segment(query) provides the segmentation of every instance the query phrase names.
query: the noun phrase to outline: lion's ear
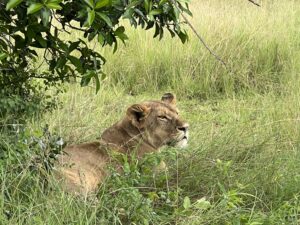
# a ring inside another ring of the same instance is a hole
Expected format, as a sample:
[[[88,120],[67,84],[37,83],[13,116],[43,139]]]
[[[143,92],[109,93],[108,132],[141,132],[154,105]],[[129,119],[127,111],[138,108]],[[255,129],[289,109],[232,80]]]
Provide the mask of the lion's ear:
[[[131,120],[133,125],[137,127],[141,128],[143,124],[145,118],[149,115],[150,111],[150,107],[148,107],[142,104],[135,104],[131,106],[127,109],[127,115],[130,120]]]
[[[176,105],[176,96],[174,94],[170,93],[166,93],[162,96],[161,101],[162,101],[168,104],[175,105]]]

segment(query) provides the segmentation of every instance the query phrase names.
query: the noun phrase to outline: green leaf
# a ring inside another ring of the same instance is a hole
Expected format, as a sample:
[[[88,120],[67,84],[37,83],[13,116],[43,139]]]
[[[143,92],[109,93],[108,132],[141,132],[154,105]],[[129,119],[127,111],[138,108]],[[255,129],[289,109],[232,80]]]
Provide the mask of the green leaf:
[[[21,49],[25,47],[26,43],[25,44],[25,39],[21,36],[17,34],[16,34],[12,36],[14,38],[15,42],[15,47]]]
[[[128,39],[128,37],[125,33],[124,35],[125,30],[124,26],[121,26],[117,28],[114,32],[115,35],[120,38],[123,43],[125,43],[124,41]]]
[[[115,40],[113,52],[114,53],[117,51],[118,47],[118,42],[116,41]]]
[[[20,4],[23,0],[11,0],[7,3],[6,8],[6,10],[9,10],[15,7]]]
[[[160,34],[159,39],[160,41],[163,37],[164,32],[163,27],[160,27],[159,34]]]
[[[8,55],[7,53],[0,53],[0,61],[4,60]]]
[[[155,23],[153,21],[149,21],[146,28],[144,29],[146,30],[151,29],[154,25]]]
[[[180,2],[186,3],[190,3],[192,1],[190,0],[177,0]]]
[[[178,9],[174,6],[173,7],[175,18],[175,20],[179,20],[179,17],[180,13]]]
[[[188,8],[180,7],[182,11],[188,14],[188,15],[192,17],[194,15],[192,13]]]
[[[55,67],[56,68],[62,68],[65,64],[67,60],[66,61],[66,57],[62,56],[57,60]]]
[[[167,28],[169,32],[170,33],[172,38],[176,37],[175,36],[175,32],[173,31],[169,28]]]
[[[130,19],[132,19],[134,11],[134,9],[132,8],[127,9],[124,13],[123,16],[124,20],[125,18]]]
[[[147,13],[149,12],[149,0],[145,0],[144,3],[144,7]]]
[[[47,26],[49,24],[49,20],[51,13],[52,12],[48,9],[42,9],[41,12],[41,18],[44,26]]]
[[[145,18],[145,16],[142,11],[136,8],[135,7],[134,12],[135,12],[140,16],[143,18]]]
[[[202,199],[198,199],[194,204],[194,206],[196,209],[205,210],[209,209],[211,206],[210,202],[205,199],[206,198],[200,198]]]
[[[153,38],[157,37],[158,36],[160,32],[160,28],[158,24],[156,22],[155,25],[155,32]]]
[[[58,10],[62,9],[62,5],[61,7],[58,3],[47,3],[46,6],[47,8],[52,9],[58,9]]]
[[[104,7],[110,4],[110,0],[99,0],[96,4],[95,9],[99,9]]]
[[[126,8],[133,8],[140,4],[142,1],[140,0],[137,0],[133,1],[126,6]]]
[[[30,14],[32,14],[40,10],[43,6],[41,3],[34,3],[30,5],[27,9],[27,15]]]
[[[121,40],[125,45],[125,42],[124,41],[129,39],[127,35],[123,33],[121,34],[116,35],[121,39]]]
[[[112,27],[112,22],[109,17],[105,14],[100,12],[96,12],[98,16],[106,22],[109,27]]]
[[[183,205],[184,209],[187,209],[191,207],[191,202],[189,197],[187,195],[184,199]]]
[[[92,8],[94,8],[94,1],[92,0],[84,0],[85,3]]]
[[[35,38],[42,47],[45,48],[47,47],[47,42],[41,35],[37,35]]]
[[[143,221],[143,225],[149,225],[150,223],[148,219],[144,218]]]
[[[98,36],[98,42],[103,46],[105,42],[105,38],[103,34],[101,33],[99,33]]]
[[[95,72],[95,77],[94,75],[96,86],[96,95],[100,89],[100,81],[99,77]]]
[[[53,3],[58,4],[62,2],[62,0],[50,0],[46,1],[47,5],[49,3]]]
[[[158,15],[162,14],[163,11],[160,9],[153,9],[155,10],[151,10],[149,13],[150,16]]]
[[[111,47],[114,42],[114,36],[110,33],[109,33],[105,35],[105,39],[106,43],[110,45]]]
[[[124,26],[121,26],[119,27],[114,31],[116,35],[120,34],[125,32],[125,30]]]
[[[69,54],[79,46],[80,42],[81,41],[75,41],[77,42],[72,42],[70,45],[68,50],[68,54]]]
[[[66,52],[69,50],[69,49],[68,45],[62,42],[58,42],[60,43],[58,44],[61,49]]]
[[[71,61],[72,64],[76,67],[79,72],[82,72],[83,68],[82,69],[81,61],[77,58],[73,56],[69,55],[67,58]]]
[[[93,33],[89,33],[88,36],[88,40],[89,42],[92,41],[97,34],[97,32],[91,32]]]
[[[128,162],[124,162],[123,169],[125,174],[129,174],[131,172],[129,163]]]
[[[88,70],[82,78],[81,81],[81,86],[83,87],[88,85],[91,80],[91,78],[95,76],[95,71]]]
[[[93,24],[95,17],[95,11],[94,10],[90,10],[88,13],[87,21],[87,25],[90,26]]]
[[[162,5],[168,1],[169,0],[161,0],[159,3],[159,5]]]
[[[187,34],[181,31],[178,33],[177,34],[182,42],[183,44],[187,41],[188,37]]]

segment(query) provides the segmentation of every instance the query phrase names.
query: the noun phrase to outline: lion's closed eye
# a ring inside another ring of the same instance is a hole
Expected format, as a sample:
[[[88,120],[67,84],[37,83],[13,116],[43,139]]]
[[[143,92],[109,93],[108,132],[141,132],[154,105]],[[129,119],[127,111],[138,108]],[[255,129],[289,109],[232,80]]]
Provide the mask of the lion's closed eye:
[[[166,122],[170,120],[167,116],[158,116],[158,118],[161,122],[162,121]]]

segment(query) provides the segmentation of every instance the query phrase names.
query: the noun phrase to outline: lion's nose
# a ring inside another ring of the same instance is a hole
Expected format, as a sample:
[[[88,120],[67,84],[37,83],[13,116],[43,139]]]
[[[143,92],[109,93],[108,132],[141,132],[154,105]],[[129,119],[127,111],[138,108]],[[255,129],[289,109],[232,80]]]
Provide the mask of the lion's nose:
[[[183,126],[179,126],[176,128],[180,131],[182,131],[186,133],[188,130],[189,126],[190,125],[186,123],[186,124],[181,125]]]

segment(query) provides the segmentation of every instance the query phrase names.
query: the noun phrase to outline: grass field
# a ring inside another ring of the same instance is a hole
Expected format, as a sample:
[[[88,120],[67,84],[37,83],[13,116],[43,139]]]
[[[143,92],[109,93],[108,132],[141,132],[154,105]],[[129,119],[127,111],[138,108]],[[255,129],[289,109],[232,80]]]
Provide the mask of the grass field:
[[[184,45],[177,39],[165,38],[161,41],[152,39],[153,31],[132,30],[128,26],[127,33],[130,40],[114,55],[111,48],[99,49],[106,57],[108,61],[104,69],[107,76],[96,96],[94,86],[82,88],[74,84],[66,87],[67,91],[59,97],[62,104],[54,111],[32,121],[22,134],[25,139],[33,135],[39,137],[41,128],[48,124],[52,135],[57,134],[69,143],[78,143],[95,140],[103,130],[122,117],[130,104],[151,99],[159,99],[164,92],[176,93],[181,114],[190,124],[190,143],[188,149],[165,149],[155,156],[150,155],[142,162],[130,165],[130,172],[121,176],[112,176],[100,189],[97,200],[75,198],[61,191],[52,179],[31,163],[37,161],[36,165],[43,165],[43,158],[35,159],[36,152],[26,143],[19,141],[17,147],[21,150],[16,152],[16,146],[3,138],[2,145],[11,150],[6,155],[6,160],[0,167],[0,224],[213,224],[254,225],[265,224],[300,225],[300,100],[299,96],[300,76],[300,4],[296,1],[263,1],[261,9],[245,1],[230,0],[226,1],[209,0],[195,1],[190,6],[194,16],[191,21],[207,42],[228,64],[229,71],[212,58],[190,31],[190,41]],[[150,167],[157,164],[161,160],[165,160],[170,170],[154,176],[148,171]]]

